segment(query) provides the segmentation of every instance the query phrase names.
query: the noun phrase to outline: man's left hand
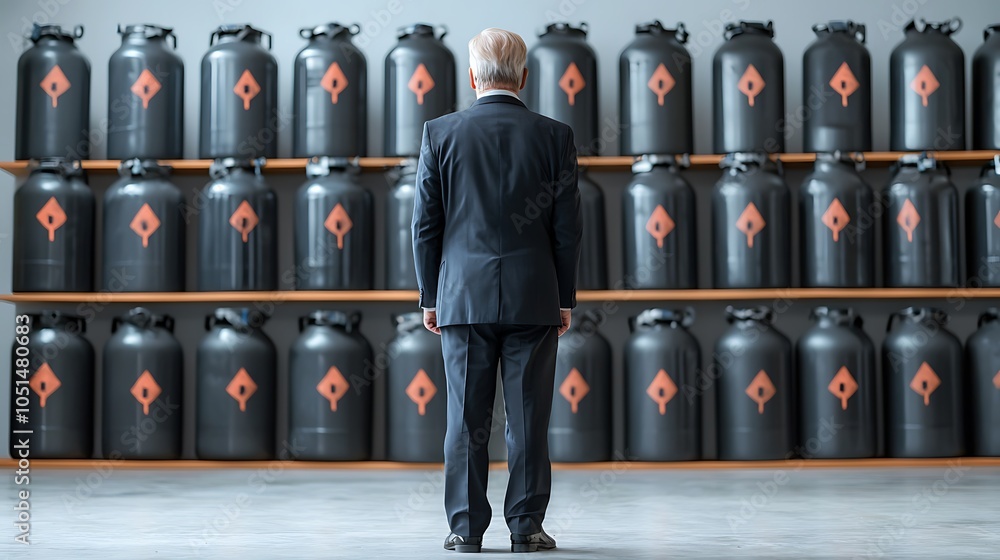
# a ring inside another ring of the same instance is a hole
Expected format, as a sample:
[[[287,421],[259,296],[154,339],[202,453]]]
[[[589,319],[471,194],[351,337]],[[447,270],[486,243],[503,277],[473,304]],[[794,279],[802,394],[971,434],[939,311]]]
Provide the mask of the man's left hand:
[[[423,312],[423,322],[426,329],[435,334],[440,335],[442,330],[437,326],[436,310],[431,310],[425,309]]]

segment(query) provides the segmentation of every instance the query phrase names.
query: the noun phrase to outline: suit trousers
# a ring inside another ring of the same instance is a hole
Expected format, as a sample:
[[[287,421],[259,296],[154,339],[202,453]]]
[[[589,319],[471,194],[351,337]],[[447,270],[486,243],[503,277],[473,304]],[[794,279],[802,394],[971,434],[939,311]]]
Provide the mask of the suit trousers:
[[[488,443],[491,430],[498,364],[500,368],[507,421],[506,432],[509,478],[504,507],[505,519],[511,533],[529,535],[540,531],[550,495],[551,479],[547,434],[552,404],[558,329],[554,326],[483,324],[445,326],[441,328],[448,400],[445,445],[445,507],[452,533],[462,536],[482,537],[491,520],[492,511],[487,498],[489,467]]]

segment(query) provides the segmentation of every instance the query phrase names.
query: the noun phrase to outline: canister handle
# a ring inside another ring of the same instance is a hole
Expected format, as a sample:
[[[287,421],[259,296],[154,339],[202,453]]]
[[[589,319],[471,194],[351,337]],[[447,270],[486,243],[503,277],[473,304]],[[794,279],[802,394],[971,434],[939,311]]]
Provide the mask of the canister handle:
[[[986,323],[995,321],[1000,319],[1000,309],[995,307],[991,307],[984,310],[984,312],[980,315],[978,319],[977,328],[982,327]]]
[[[447,34],[449,30],[448,30],[447,26],[443,24],[438,24],[440,25],[435,26],[435,31],[439,32],[440,34],[436,36],[437,40],[442,40]]]

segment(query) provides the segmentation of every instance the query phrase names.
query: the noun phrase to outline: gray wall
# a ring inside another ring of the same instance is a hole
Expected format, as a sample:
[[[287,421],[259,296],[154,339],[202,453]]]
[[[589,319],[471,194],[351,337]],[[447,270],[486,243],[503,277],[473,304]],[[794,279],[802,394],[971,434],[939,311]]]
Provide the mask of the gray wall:
[[[0,97],[0,159],[13,159],[16,60],[24,45],[20,40],[33,20],[85,25],[87,31],[79,45],[93,63],[91,122],[97,143],[93,157],[104,158],[103,123],[106,117],[107,59],[118,46],[116,23],[147,22],[176,27],[180,53],[187,65],[186,156],[196,157],[198,109],[198,63],[208,45],[209,33],[220,23],[250,22],[275,34],[274,53],[280,63],[280,101],[283,113],[290,110],[292,58],[304,43],[297,35],[298,28],[332,20],[361,23],[364,30],[357,41],[369,58],[370,154],[381,154],[382,59],[395,40],[395,28],[420,21],[446,24],[451,31],[445,42],[456,52],[460,68],[460,106],[465,107],[474,99],[464,80],[467,38],[484,27],[496,26],[518,31],[533,45],[537,31],[550,20],[587,21],[591,29],[589,39],[599,55],[602,126],[614,133],[617,121],[617,54],[630,39],[636,22],[657,18],[670,25],[683,20],[692,34],[688,46],[694,57],[696,144],[698,153],[711,152],[711,56],[720,43],[724,23],[740,19],[774,19],[778,43],[786,56],[786,104],[791,115],[801,104],[801,53],[814,36],[809,27],[819,21],[848,18],[866,23],[875,74],[875,149],[887,149],[887,75],[889,51],[902,39],[901,27],[913,16],[937,20],[959,15],[968,26],[954,37],[969,57],[981,41],[981,27],[1000,20],[1000,8],[994,0],[970,0],[958,3],[935,0],[804,2],[793,0],[722,0],[666,3],[661,0],[636,0],[625,3],[588,0],[479,2],[457,1],[277,2],[265,0],[142,2],[134,0],[38,0],[1,3],[0,26],[7,54],[0,56],[0,75],[9,76]],[[621,277],[619,216],[621,191],[629,179],[626,173],[594,173],[594,177],[605,189],[609,222],[610,272],[612,280]],[[0,176],[0,292],[10,292],[13,178]],[[627,332],[626,319],[650,304],[628,300],[618,305],[603,330],[615,347],[616,420],[622,424],[620,349]],[[193,350],[199,338],[201,319],[211,306],[189,304],[152,307],[178,316],[179,335],[187,350],[187,380],[193,381]],[[407,304],[357,304],[366,313],[365,332],[376,347],[391,336],[387,314],[412,308]],[[695,304],[699,319],[694,328],[706,357],[724,324],[721,318],[725,302]],[[316,304],[277,304],[275,318],[267,329],[281,349],[280,362],[284,363],[295,318]],[[61,309],[95,314],[88,334],[98,350],[108,336],[111,317],[127,310],[127,305],[90,306],[64,305]],[[990,302],[954,299],[934,302],[952,313],[954,330],[963,338],[973,331],[976,313]],[[868,322],[868,332],[880,343],[887,314],[907,302],[873,301],[858,305]],[[776,303],[788,309],[778,319],[779,328],[793,337],[807,325],[807,312],[814,302]],[[719,172],[705,169],[686,174],[699,193],[698,223],[708,225],[708,191]],[[291,197],[302,175],[271,175],[270,180],[280,195],[280,219],[288,230]],[[0,304],[0,347],[12,338],[13,306]],[[364,181],[382,201],[388,182],[379,174],[366,174]],[[208,179],[204,177],[180,177],[177,182],[189,197]],[[964,189],[977,173],[974,168],[955,169],[955,181]],[[291,267],[289,231],[281,237],[282,271]],[[9,407],[6,388],[0,401],[0,433],[6,433]],[[91,183],[99,197],[114,177],[93,175]],[[869,171],[866,176],[875,187],[884,183],[888,175],[883,169]],[[701,286],[710,287],[710,264],[705,260],[700,264]],[[290,130],[279,132],[281,156],[290,152]],[[9,386],[8,361],[0,360],[0,386]],[[787,150],[801,150],[801,132],[794,130]],[[789,186],[797,186],[806,171],[798,170],[788,173]],[[708,234],[701,236],[701,254],[710,255]],[[617,139],[612,138],[604,154],[617,154]],[[194,235],[191,231],[188,260],[192,263]],[[710,433],[705,442],[709,453],[715,449]],[[380,280],[382,252],[376,254]],[[713,406],[706,406],[706,419],[713,413]]]

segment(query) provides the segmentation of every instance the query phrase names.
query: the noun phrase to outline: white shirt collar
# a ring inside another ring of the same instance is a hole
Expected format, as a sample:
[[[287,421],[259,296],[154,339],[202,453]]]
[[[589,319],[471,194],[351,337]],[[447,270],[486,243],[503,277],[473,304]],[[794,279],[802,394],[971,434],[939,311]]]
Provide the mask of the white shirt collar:
[[[494,95],[504,95],[512,97],[519,99],[518,95],[511,91],[503,89],[491,89],[481,94],[476,98],[479,98]]]

